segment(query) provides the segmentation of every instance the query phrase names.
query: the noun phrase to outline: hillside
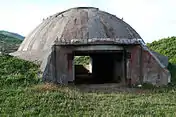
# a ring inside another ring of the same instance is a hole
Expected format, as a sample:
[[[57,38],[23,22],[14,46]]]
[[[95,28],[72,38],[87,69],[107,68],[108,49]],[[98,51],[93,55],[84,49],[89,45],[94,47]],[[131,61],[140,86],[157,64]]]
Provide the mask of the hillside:
[[[11,33],[6,31],[0,31],[0,52],[9,53],[16,51],[22,42],[24,38],[24,37],[19,35],[15,33]]]
[[[19,34],[15,33],[2,30],[0,30],[0,34],[7,35],[5,36],[12,37],[18,39],[23,40],[25,37]]]

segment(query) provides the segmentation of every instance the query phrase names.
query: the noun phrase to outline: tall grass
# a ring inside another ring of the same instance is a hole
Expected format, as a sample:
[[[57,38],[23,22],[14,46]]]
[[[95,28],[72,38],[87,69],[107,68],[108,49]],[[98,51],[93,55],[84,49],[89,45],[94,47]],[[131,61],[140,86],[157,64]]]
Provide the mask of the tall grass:
[[[28,86],[32,84],[36,84],[41,80],[38,78],[39,68],[38,70],[38,65],[32,63],[27,61],[21,60],[18,59],[9,55],[3,55],[1,56],[0,57],[0,86],[1,88],[8,87],[24,87]]]

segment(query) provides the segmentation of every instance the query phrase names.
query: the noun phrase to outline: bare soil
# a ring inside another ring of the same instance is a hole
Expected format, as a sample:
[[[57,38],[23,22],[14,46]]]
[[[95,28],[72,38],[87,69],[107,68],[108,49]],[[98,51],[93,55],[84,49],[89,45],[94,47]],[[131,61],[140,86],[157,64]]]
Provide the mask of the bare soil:
[[[87,92],[94,92],[109,93],[117,93],[121,92],[130,93],[147,93],[148,91],[149,90],[138,88],[130,88],[126,86],[122,85],[124,84],[112,83],[107,83],[105,84],[88,84],[88,85],[86,84],[76,85],[76,89],[77,87],[80,91]]]

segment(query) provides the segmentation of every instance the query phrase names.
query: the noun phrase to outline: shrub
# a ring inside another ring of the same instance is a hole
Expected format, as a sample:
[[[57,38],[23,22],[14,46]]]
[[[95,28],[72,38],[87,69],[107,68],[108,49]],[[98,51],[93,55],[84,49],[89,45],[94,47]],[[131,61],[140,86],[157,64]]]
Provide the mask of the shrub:
[[[31,62],[30,62],[23,60],[18,59],[9,55],[3,55],[1,56],[0,57],[0,87],[9,86],[17,87],[26,86],[37,83],[41,80],[40,79],[38,76],[39,71],[40,72],[38,68],[39,66]]]

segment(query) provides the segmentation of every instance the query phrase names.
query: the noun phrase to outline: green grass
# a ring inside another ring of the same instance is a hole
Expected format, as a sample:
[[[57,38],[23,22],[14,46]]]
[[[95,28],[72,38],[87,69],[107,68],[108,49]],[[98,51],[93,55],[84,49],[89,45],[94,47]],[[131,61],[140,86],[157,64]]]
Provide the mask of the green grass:
[[[88,65],[90,61],[90,56],[75,56],[74,60],[76,65]]]
[[[2,117],[13,116],[11,117],[30,116],[34,117],[37,116],[45,117],[72,116],[89,116],[96,116],[94,117],[102,116],[106,117],[113,116],[131,117],[132,116],[151,116],[166,117],[164,116],[172,117],[176,117],[176,89],[173,87],[167,88],[151,89],[150,91],[146,90],[142,92],[140,90],[135,93],[109,93],[97,92],[99,93],[91,92],[93,93],[84,92],[73,86],[57,86],[49,84],[43,84],[37,74],[39,71],[38,66],[30,62],[28,62],[9,56],[0,56],[0,104],[0,116]]]
[[[0,87],[1,89],[8,88],[13,87],[11,88],[21,87],[25,87],[35,83],[37,84],[38,83],[40,79],[38,79],[38,74],[41,72],[38,69],[38,65],[33,64],[33,63],[18,59],[14,57],[7,55],[3,55],[1,56],[0,57]]]
[[[98,93],[81,93],[80,91],[73,88],[63,87],[59,87],[51,88],[52,86],[47,87],[47,89],[45,85],[37,85],[39,86],[28,87],[24,89],[20,88],[21,89],[7,89],[1,90],[0,95],[0,110],[1,116],[5,116],[9,115],[14,116],[39,116],[37,115],[44,116],[57,116],[61,115],[66,116],[101,116],[128,116],[141,115],[162,116],[172,116],[176,115],[176,91],[175,89],[167,91],[153,92],[148,93],[144,94],[121,93],[117,93],[105,94],[100,92]]]

